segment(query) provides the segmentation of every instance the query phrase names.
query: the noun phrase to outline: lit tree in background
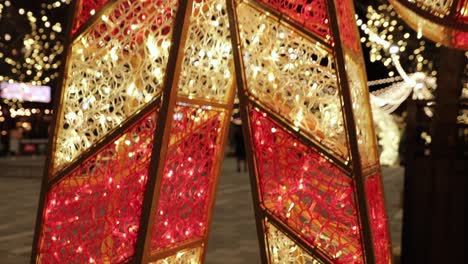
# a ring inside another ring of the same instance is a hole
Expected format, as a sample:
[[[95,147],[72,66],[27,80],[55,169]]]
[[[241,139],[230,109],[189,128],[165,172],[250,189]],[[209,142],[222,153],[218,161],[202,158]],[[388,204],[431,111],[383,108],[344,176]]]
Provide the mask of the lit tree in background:
[[[53,1],[49,0],[41,1],[29,1],[19,0],[11,1],[7,0],[0,2],[0,82],[10,82],[29,83],[33,85],[44,85],[55,86],[55,80],[58,76],[58,70],[60,66],[60,56],[63,51],[63,25],[64,15],[70,0],[61,0]],[[21,107],[21,102],[11,102],[5,101],[4,103],[10,104],[12,108]]]
[[[63,51],[65,14],[71,0],[43,0],[39,1],[17,0],[1,0],[0,5],[0,83],[24,83],[39,86],[50,86],[53,94],[61,62],[60,58]],[[0,126],[2,142],[8,141],[9,131],[21,125],[27,131],[33,130],[36,137],[47,137],[47,125],[52,113],[51,104],[39,105],[31,104],[20,99],[12,99],[2,98],[0,102]]]
[[[383,150],[380,158],[382,164],[392,165],[398,160],[398,149],[401,133],[395,119],[401,119],[395,112],[410,95],[415,99],[429,100],[434,98],[433,93],[436,87],[437,68],[433,61],[432,55],[436,53],[441,44],[436,44],[423,38],[422,34],[414,31],[405,24],[387,1],[376,1],[368,5],[358,4],[360,8],[357,22],[361,32],[361,42],[366,46],[369,74],[371,91],[371,98],[376,126],[380,144]],[[430,107],[423,107],[428,117],[433,116]],[[429,144],[430,138],[424,133],[421,137]],[[374,66],[378,68],[378,72],[373,71]]]

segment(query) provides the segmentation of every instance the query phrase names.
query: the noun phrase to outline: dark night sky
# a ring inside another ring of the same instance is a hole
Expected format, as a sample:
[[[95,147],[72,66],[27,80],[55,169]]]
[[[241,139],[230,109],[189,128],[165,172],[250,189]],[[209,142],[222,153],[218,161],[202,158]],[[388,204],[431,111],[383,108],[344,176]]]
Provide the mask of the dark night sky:
[[[379,62],[377,63],[371,63],[369,57],[369,48],[365,47],[365,45],[362,45],[363,53],[365,60],[366,64],[366,68],[368,76],[368,80],[373,80],[385,78],[388,78],[388,71],[387,67],[383,65],[384,64]],[[379,0],[359,0],[355,2],[355,6],[356,12],[361,18],[365,18],[367,6],[371,4],[376,4],[376,2],[383,2]],[[362,32],[359,33],[362,35]]]

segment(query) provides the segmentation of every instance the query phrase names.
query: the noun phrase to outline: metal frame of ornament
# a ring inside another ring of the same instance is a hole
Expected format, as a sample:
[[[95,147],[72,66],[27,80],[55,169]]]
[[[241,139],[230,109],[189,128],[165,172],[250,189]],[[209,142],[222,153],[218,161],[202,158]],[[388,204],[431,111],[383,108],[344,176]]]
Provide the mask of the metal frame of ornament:
[[[334,0],[325,0],[333,41],[329,41],[296,22],[280,12],[256,1],[226,0],[226,15],[229,21],[233,61],[229,66],[235,74],[231,74],[232,84],[226,88],[225,102],[218,102],[214,100],[195,98],[178,93],[178,85],[183,68],[184,50],[191,21],[193,0],[177,0],[178,5],[173,24],[171,43],[178,43],[170,46],[166,69],[160,92],[138,110],[79,155],[63,168],[52,171],[56,140],[63,104],[67,72],[70,67],[72,43],[84,35],[105,16],[106,12],[123,1],[109,0],[72,35],[75,17],[80,4],[78,0],[74,0],[70,6],[66,34],[70,36],[65,44],[65,50],[60,71],[60,79],[54,102],[54,114],[47,158],[42,183],[31,257],[31,263],[40,263],[40,249],[48,193],[51,189],[99,151],[117,139],[143,117],[154,110],[159,112],[156,124],[150,162],[148,168],[146,187],[143,194],[141,212],[133,256],[124,261],[132,263],[167,263],[172,256],[178,256],[188,250],[202,250],[195,258],[200,264],[204,262],[218,180],[227,137],[229,118],[232,112],[236,84],[240,101],[247,156],[262,263],[272,263],[269,257],[265,229],[266,222],[270,223],[320,263],[334,263],[334,259],[321,249],[311,243],[277,216],[266,210],[261,200],[258,170],[252,147],[252,133],[249,116],[251,110],[258,109],[306,146],[315,149],[322,158],[340,170],[351,182],[355,190],[352,197],[356,202],[357,220],[361,229],[359,239],[362,249],[364,263],[380,263],[376,259],[366,196],[365,179],[381,171],[378,163],[363,165],[358,142],[358,130],[353,108],[353,102],[345,58],[345,49],[342,45],[339,27],[339,20]],[[255,8],[309,41],[316,43],[334,55],[340,104],[344,122],[347,131],[346,138],[350,157],[344,160],[325,147],[306,130],[300,129],[266,107],[248,91],[243,64],[236,7],[242,4]],[[206,108],[222,112],[217,143],[219,148],[211,170],[212,177],[210,197],[207,202],[206,229],[202,238],[194,238],[177,243],[168,248],[157,250],[152,249],[152,235],[163,183],[165,164],[171,139],[171,129],[177,105],[181,104],[199,109]],[[351,0],[346,0],[350,6],[354,11]],[[369,133],[374,136],[372,126]],[[386,247],[389,255],[390,244]]]
[[[389,0],[396,11],[409,26],[429,39],[435,42],[440,43],[445,46],[464,50],[468,49],[468,40],[464,40],[464,43],[459,43],[455,35],[460,34],[464,36],[468,35],[468,20],[457,19],[457,17],[461,11],[468,7],[468,2],[465,0],[452,0],[450,7],[446,10],[446,14],[438,14],[441,13],[428,6],[424,6],[424,1],[393,0]],[[460,4],[464,4],[465,7],[459,7]],[[468,37],[461,37],[465,39]]]

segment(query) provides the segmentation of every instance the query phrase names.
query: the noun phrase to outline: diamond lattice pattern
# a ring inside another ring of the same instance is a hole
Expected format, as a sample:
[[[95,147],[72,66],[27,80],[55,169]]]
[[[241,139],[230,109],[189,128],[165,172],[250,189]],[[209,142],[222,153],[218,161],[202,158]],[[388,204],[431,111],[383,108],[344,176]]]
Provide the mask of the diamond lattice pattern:
[[[315,139],[325,145],[330,152],[343,159],[348,158],[348,152],[338,87],[334,67],[334,58],[329,52],[312,41],[296,33],[288,27],[278,23],[261,12],[246,4],[240,4],[237,10],[238,12],[240,36],[248,91],[259,101],[273,111],[277,113],[293,125],[304,129]]]
[[[154,112],[139,121],[127,131],[113,142],[98,151],[86,161],[61,180],[49,190],[45,205],[41,240],[39,248],[39,257],[40,263],[119,263],[131,257],[134,253],[134,249],[142,206],[143,194],[146,185],[153,141],[153,136],[156,123],[156,116]]]
[[[269,118],[266,114],[253,109],[250,116],[252,131],[254,155],[259,177],[260,189],[263,203],[267,210],[279,218],[301,236],[328,254],[330,258],[336,259],[337,263],[362,263],[362,251],[360,241],[359,224],[357,218],[357,211],[354,199],[354,189],[351,178],[347,176],[334,165],[318,154],[316,150],[310,147],[306,147],[303,143]]]
[[[76,39],[72,46],[63,93],[56,134],[53,162],[54,171],[64,167],[115,128],[123,123],[129,117],[155,98],[160,93],[170,46],[172,28],[177,7],[177,0],[157,0],[139,1],[121,0],[111,8],[87,33]]]
[[[206,232],[208,215],[211,203],[215,176],[213,171],[220,149],[221,128],[224,118],[224,112],[188,106],[179,105],[175,110],[174,119],[172,123],[170,138],[158,203],[152,237],[152,250],[157,251],[178,246],[180,243],[203,238]]]

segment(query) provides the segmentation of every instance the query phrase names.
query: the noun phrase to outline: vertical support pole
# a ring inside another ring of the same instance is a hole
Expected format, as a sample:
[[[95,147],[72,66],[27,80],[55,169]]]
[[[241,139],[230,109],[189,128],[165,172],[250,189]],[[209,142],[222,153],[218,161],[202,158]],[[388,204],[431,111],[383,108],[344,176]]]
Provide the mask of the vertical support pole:
[[[154,136],[154,143],[152,151],[147,187],[144,194],[141,217],[136,245],[135,259],[136,263],[146,263],[151,253],[151,237],[153,229],[155,211],[157,210],[158,200],[163,173],[171,127],[172,119],[177,93],[177,87],[179,80],[187,31],[191,13],[192,5],[192,0],[180,0],[177,13],[175,20],[171,46],[162,95],[162,104]]]
[[[52,121],[50,125],[48,144],[49,147],[47,153],[43,174],[39,199],[39,205],[37,210],[35,230],[33,239],[30,263],[33,264],[37,263],[38,254],[39,240],[42,232],[43,216],[47,193],[50,187],[49,180],[49,175],[53,158],[52,157],[54,150],[54,141],[57,127],[56,126],[60,114],[60,110],[62,102],[62,89],[66,79],[68,59],[71,49],[72,38],[71,33],[73,27],[73,23],[80,0],[73,0],[70,5],[67,11],[66,29],[64,32],[65,36],[64,47],[64,51],[61,58],[61,63],[59,73],[59,78],[56,83],[54,94],[53,110],[54,110]]]
[[[433,238],[426,241],[431,241],[430,252],[430,259],[434,262],[463,263],[465,249],[466,217],[459,205],[464,199],[463,194],[466,190],[461,186],[466,186],[466,175],[457,170],[457,165],[465,163],[465,174],[467,161],[460,160],[456,152],[457,146],[457,119],[459,107],[459,100],[463,86],[462,80],[466,64],[464,51],[446,48],[442,48],[440,56],[441,60],[440,65],[439,76],[437,80],[436,101],[434,117],[431,128],[432,142],[431,151],[433,171],[432,209],[432,222]],[[449,243],[440,243],[446,241]]]
[[[460,203],[464,198],[467,171],[466,162],[458,157],[456,152],[457,138],[457,118],[459,107],[459,100],[462,88],[462,79],[466,64],[466,59],[463,51],[446,48],[441,48],[439,56],[440,60],[437,83],[435,110],[431,126],[431,137],[430,156],[426,157],[420,162],[415,162],[410,158],[407,164],[407,172],[405,176],[405,197],[403,227],[402,263],[414,263],[418,262],[431,263],[466,263],[466,258],[464,254],[466,217]],[[410,152],[409,155],[416,155]]]
[[[335,0],[326,0],[327,4],[330,22],[330,27],[332,31],[335,45],[335,56],[339,87],[341,88],[343,107],[346,126],[348,133],[352,169],[354,181],[356,189],[355,196],[357,202],[359,214],[359,219],[361,226],[361,237],[364,253],[365,263],[375,263],[375,256],[372,242],[372,238],[369,220],[369,215],[367,207],[364,183],[365,179],[363,173],[361,159],[358,146],[358,142],[355,118],[353,114],[353,105],[351,92],[346,67],[345,55],[339,28],[340,28]]]
[[[402,253],[401,257],[402,263],[409,263],[405,259],[409,257],[409,254],[421,256],[417,259],[423,263],[427,262],[423,256],[426,249],[422,244],[418,245],[418,241],[424,241],[428,239],[428,234],[422,224],[418,224],[417,220],[424,219],[430,219],[430,209],[426,200],[430,184],[424,177],[430,173],[430,169],[427,165],[428,159],[420,152],[421,148],[420,143],[420,128],[418,116],[422,110],[418,109],[418,102],[414,100],[409,100],[408,103],[406,122],[407,124],[405,133],[407,140],[406,146],[405,161],[404,196],[403,215],[402,246]]]

